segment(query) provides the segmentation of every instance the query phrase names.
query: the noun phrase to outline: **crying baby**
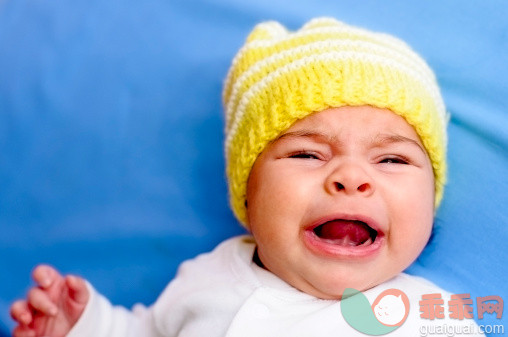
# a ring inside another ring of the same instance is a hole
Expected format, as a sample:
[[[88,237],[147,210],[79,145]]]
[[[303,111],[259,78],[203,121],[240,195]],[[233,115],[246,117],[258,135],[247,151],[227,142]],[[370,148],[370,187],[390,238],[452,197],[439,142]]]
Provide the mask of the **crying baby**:
[[[377,319],[387,326],[403,323],[392,336],[416,336],[421,325],[438,324],[461,325],[470,323],[461,321],[425,321],[419,317],[418,303],[423,294],[440,293],[446,301],[447,292],[424,279],[403,272],[425,248],[432,231],[434,214],[442,198],[446,172],[446,112],[435,77],[423,59],[402,41],[391,36],[347,25],[332,18],[313,19],[293,33],[277,22],[265,22],[256,26],[234,59],[225,81],[223,95],[225,111],[225,152],[230,201],[233,213],[250,234],[227,240],[212,251],[182,264],[177,275],[151,307],[136,306],[132,312],[112,305],[88,283],[79,277],[62,276],[52,268],[45,266],[35,269],[34,277],[38,285],[28,298],[13,304],[12,315],[19,322],[14,336],[94,336],[98,337],[153,336],[352,336],[359,334],[341,315],[342,294],[349,288],[361,291],[368,300]],[[388,294],[376,301],[379,294],[391,289],[400,291],[405,296]]]

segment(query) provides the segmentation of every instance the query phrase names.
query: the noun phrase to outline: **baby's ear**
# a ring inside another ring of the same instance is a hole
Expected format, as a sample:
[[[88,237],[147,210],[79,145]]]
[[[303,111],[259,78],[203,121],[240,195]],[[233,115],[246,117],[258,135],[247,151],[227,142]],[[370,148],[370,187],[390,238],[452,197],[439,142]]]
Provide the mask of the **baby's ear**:
[[[264,22],[257,25],[255,27],[248,37],[247,39],[247,43],[259,40],[270,40],[279,37],[284,36],[288,34],[288,30],[283,26],[279,23],[275,21],[267,21],[269,22]]]

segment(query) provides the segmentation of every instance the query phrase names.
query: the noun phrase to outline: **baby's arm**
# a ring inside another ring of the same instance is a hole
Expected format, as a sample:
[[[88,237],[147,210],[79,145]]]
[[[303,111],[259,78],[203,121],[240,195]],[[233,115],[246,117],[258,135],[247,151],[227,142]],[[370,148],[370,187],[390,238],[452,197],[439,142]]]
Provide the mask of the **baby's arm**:
[[[33,278],[36,284],[28,293],[26,300],[19,300],[12,304],[11,309],[11,316],[18,323],[13,332],[13,337],[39,337],[43,336],[52,337],[62,337],[66,335],[78,320],[85,308],[90,295],[84,280],[75,276],[63,276],[50,266],[40,265],[33,270]]]

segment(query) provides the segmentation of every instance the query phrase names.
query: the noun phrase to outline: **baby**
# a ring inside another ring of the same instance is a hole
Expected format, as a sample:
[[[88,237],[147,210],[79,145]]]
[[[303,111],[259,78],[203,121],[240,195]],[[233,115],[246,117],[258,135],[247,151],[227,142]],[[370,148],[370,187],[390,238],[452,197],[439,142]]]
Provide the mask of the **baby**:
[[[471,326],[471,320],[450,320],[446,310],[442,319],[426,320],[420,317],[419,302],[424,294],[442,294],[445,302],[450,298],[447,293],[424,279],[402,273],[422,252],[431,234],[434,214],[442,198],[446,169],[446,113],[434,75],[425,62],[403,42],[393,37],[349,26],[329,18],[313,19],[296,32],[289,32],[275,21],[257,25],[234,59],[225,82],[223,96],[226,113],[226,135],[225,148],[231,205],[236,217],[253,235],[228,239],[213,251],[182,264],[176,277],[151,307],[135,306],[132,312],[112,305],[87,282],[76,276],[63,276],[49,266],[38,266],[32,274],[37,285],[30,290],[26,300],[16,301],[11,308],[11,315],[17,323],[13,336],[94,336],[341,336],[362,335],[341,316],[342,296],[347,287],[362,291],[371,304],[382,291],[397,289],[409,298],[410,311],[397,296],[401,318],[409,310],[406,322],[391,335],[416,336],[422,325]]]

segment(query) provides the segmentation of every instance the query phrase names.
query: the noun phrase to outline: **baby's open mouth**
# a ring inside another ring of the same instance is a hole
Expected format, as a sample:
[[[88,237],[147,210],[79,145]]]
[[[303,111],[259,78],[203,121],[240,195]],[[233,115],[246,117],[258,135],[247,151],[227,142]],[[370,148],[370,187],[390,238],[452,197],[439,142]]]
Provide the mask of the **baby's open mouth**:
[[[317,226],[312,229],[316,236],[329,243],[336,245],[349,247],[356,246],[366,246],[372,244],[376,239],[378,232],[363,221],[357,220],[347,220],[337,219],[329,221]]]

